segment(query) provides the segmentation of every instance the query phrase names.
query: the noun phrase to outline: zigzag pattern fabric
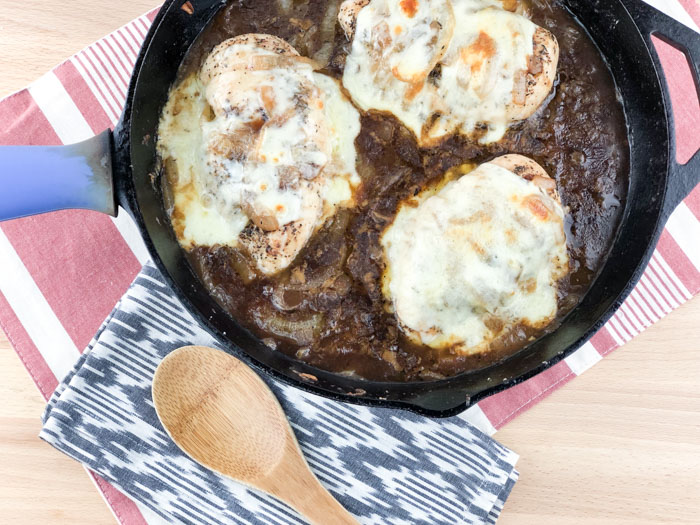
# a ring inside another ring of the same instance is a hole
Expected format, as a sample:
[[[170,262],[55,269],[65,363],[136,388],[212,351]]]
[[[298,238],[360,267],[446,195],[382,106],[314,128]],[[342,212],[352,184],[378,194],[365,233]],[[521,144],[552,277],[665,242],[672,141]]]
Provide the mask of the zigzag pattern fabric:
[[[124,493],[169,522],[200,524],[301,524],[306,522],[284,504],[202,467],[185,455],[168,437],[157,418],[151,396],[152,377],[162,358],[177,347],[193,344],[221,347],[189,314],[165,283],[157,269],[150,263],[140,273],[68,376],[60,383],[46,409],[41,438],[89,467]],[[444,525],[494,523],[519,474],[514,468],[518,456],[459,417],[437,420],[402,411],[338,403],[270,379],[264,378],[280,401],[313,471],[334,496],[365,525],[403,524]]]

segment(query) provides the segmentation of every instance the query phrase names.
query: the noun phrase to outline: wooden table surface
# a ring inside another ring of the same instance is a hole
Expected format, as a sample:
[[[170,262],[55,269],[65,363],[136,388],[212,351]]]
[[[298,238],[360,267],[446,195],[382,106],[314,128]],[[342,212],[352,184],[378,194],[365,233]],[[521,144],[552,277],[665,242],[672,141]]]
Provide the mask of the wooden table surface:
[[[502,524],[700,523],[700,301],[697,297],[502,429],[495,437],[522,455],[518,465],[521,475],[501,517]],[[0,523],[65,523],[70,525],[113,523],[113,518],[81,466],[37,439],[44,402],[4,336],[0,335]],[[0,0],[0,97],[21,88],[76,51],[154,6],[157,0],[65,0],[61,2]]]

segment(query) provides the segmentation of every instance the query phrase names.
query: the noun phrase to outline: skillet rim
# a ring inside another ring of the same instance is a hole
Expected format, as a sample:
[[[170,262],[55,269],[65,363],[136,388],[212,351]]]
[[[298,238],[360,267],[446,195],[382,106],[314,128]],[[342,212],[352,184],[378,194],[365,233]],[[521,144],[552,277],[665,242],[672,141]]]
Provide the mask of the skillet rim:
[[[432,417],[448,417],[460,413],[482,399],[512,387],[550,368],[577,350],[612,317],[638,281],[652,254],[664,225],[663,208],[667,192],[667,184],[662,185],[660,200],[661,204],[654,228],[641,257],[626,284],[598,319],[574,342],[550,359],[515,377],[475,391],[466,384],[470,375],[487,371],[530,349],[531,344],[500,362],[482,369],[466,372],[441,380],[421,382],[392,382],[353,380],[359,386],[373,386],[372,390],[391,391],[409,395],[406,400],[384,399],[375,393],[359,395],[337,392],[306,382],[291,375],[291,369],[286,373],[259,361],[240,345],[225,336],[191,300],[187,292],[183,290],[168,270],[149,233],[139,204],[133,170],[131,170],[134,99],[138,88],[144,62],[163,22],[177,6],[175,0],[168,0],[162,6],[147,35],[136,62],[122,119],[115,130],[115,153],[120,174],[116,179],[119,186],[120,204],[127,209],[136,222],[154,263],[191,314],[229,351],[254,368],[303,390],[336,400],[363,405],[405,409]],[[661,81],[657,65],[651,52],[625,2],[618,2],[630,18],[646,51],[643,59],[651,65],[655,74],[654,83],[661,95],[662,126],[666,133],[666,143],[670,141],[667,94]],[[310,369],[322,376],[328,375],[346,382],[348,378],[311,367],[301,367]],[[446,409],[433,409],[435,395],[442,395],[441,405],[452,405]],[[628,218],[626,209],[611,246],[615,246],[624,221]],[[664,160],[664,178],[669,181],[669,155]],[[216,6],[215,13],[228,2],[222,1],[209,3]],[[578,306],[561,321],[562,327]],[[598,280],[597,276],[588,290],[594,289]],[[299,366],[299,361],[289,358],[293,365]],[[579,21],[582,27],[588,29]]]

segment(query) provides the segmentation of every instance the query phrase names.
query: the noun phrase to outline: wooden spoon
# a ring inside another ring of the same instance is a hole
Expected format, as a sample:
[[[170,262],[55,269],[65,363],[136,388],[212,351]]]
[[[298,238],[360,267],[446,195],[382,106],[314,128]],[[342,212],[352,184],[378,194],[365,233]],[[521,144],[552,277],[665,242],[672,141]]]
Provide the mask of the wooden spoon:
[[[156,411],[161,422],[172,439],[191,458],[208,468],[242,483],[265,492],[283,501],[317,525],[358,525],[357,521],[343,508],[319,482],[306,463],[293,432],[279,403],[266,384],[243,362],[221,351],[201,346],[186,346],[173,351],[158,366],[153,380],[152,391]]]

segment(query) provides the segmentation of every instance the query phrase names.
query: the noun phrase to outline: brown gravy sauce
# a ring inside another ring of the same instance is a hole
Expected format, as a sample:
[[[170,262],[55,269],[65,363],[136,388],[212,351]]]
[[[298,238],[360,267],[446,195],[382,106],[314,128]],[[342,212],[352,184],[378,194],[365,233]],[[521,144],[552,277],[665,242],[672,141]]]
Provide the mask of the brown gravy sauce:
[[[500,142],[485,146],[460,135],[448,139],[438,147],[419,149],[412,133],[392,116],[371,112],[362,116],[362,129],[356,141],[359,174],[363,181],[356,197],[357,208],[341,211],[318,231],[290,267],[274,278],[254,278],[241,253],[226,247],[198,247],[188,255],[192,265],[215,299],[236,319],[271,346],[319,368],[342,373],[353,373],[371,380],[410,381],[441,378],[486,365],[506,357],[559,324],[559,320],[578,303],[602,265],[618,225],[626,196],[629,155],[624,116],[610,72],[592,41],[558,1],[532,0],[529,4],[533,22],[552,31],[560,45],[558,77],[548,102],[526,121],[512,127]],[[479,164],[505,153],[519,153],[537,160],[555,180],[568,212],[566,223],[571,273],[560,282],[558,318],[543,331],[517,327],[483,354],[466,356],[412,344],[401,333],[393,315],[386,313],[380,280],[384,265],[379,237],[393,219],[401,200],[438,181],[449,168],[468,162]],[[224,6],[193,46],[180,71],[181,78],[199,67],[212,48],[223,40],[244,33],[270,33],[289,41],[300,53],[329,63],[324,72],[340,79],[349,45],[336,20],[339,0],[292,0],[285,12],[275,0],[241,0]]]

